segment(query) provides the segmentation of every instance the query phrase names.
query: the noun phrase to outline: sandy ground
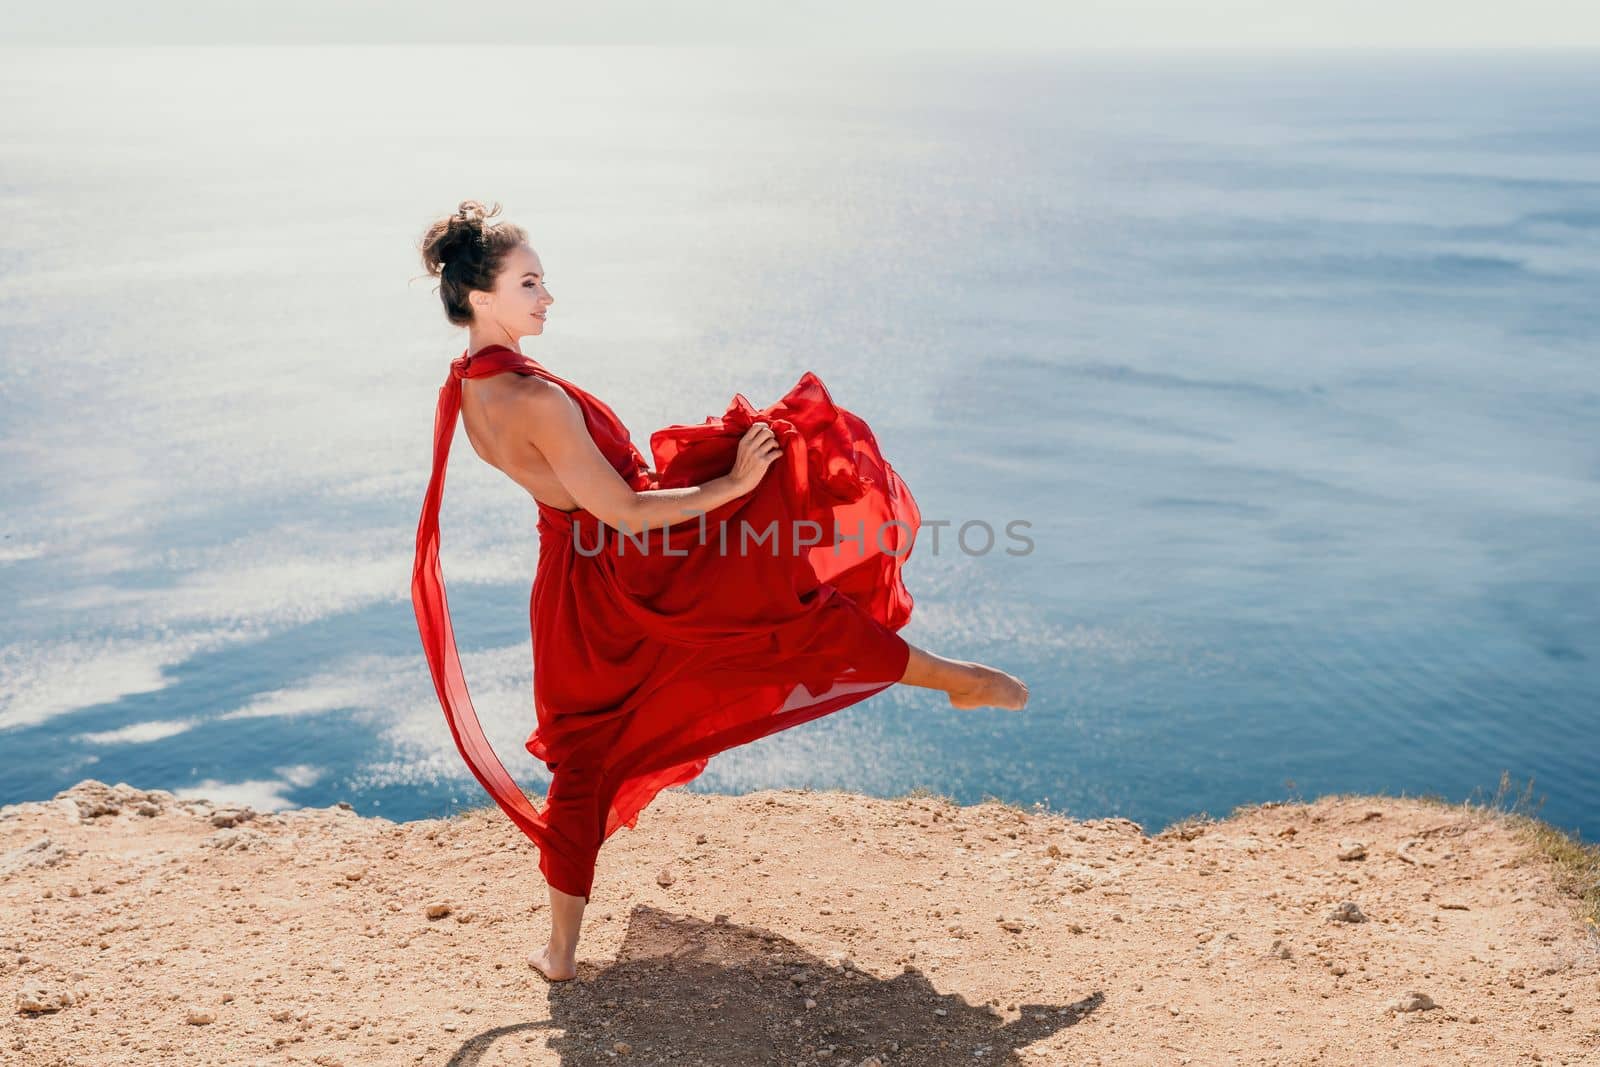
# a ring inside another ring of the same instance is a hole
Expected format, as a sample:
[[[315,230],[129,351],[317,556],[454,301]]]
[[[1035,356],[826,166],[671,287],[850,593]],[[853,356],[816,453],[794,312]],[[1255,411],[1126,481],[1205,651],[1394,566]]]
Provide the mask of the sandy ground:
[[[1600,940],[1556,886],[1551,866],[1493,813],[1395,797],[1332,798],[1251,808],[1150,836],[1126,819],[1080,821],[988,803],[964,808],[932,796],[884,800],[837,792],[771,791],[730,798],[670,790],[606,845],[580,946],[578,980],[552,985],[524,962],[547,934],[547,903],[530,844],[492,807],[449,819],[396,824],[336,807],[260,814],[87,780],[53,800],[0,808],[0,983],[8,1000],[0,1057],[5,1064],[880,1064],[1600,1064]]]

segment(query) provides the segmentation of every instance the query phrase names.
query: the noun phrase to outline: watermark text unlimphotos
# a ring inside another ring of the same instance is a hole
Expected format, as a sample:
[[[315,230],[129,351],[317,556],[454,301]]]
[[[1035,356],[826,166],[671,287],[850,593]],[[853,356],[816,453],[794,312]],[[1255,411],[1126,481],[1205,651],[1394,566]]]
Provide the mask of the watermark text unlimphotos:
[[[605,551],[609,540],[615,553],[622,556],[631,550],[642,555],[688,556],[686,544],[686,526],[697,521],[695,544],[703,546],[714,543],[719,554],[747,555],[765,550],[775,558],[783,545],[780,520],[774,519],[759,527],[742,517],[735,525],[723,520],[711,531],[704,512],[688,512],[689,518],[673,524],[671,528],[656,526],[633,532],[626,524],[611,529],[615,537],[607,537],[608,528],[597,524],[589,534],[580,526],[572,531],[577,553],[593,557]],[[952,520],[922,518],[916,541],[932,543],[925,551],[938,556],[941,552],[941,531],[955,527],[954,537],[942,539],[946,547],[952,540],[959,551],[967,556],[984,556],[998,549],[1009,556],[1027,556],[1035,549],[1033,539],[1017,531],[1033,527],[1028,520],[1015,519],[1003,524],[1005,538],[1021,547],[1001,546],[994,525],[977,518],[956,525]],[[893,519],[871,525],[859,519],[853,532],[834,522],[832,548],[838,553],[847,542],[861,555],[877,552],[898,558],[912,551],[911,525],[903,521]],[[823,524],[809,519],[793,519],[787,548],[798,555],[825,544]]]

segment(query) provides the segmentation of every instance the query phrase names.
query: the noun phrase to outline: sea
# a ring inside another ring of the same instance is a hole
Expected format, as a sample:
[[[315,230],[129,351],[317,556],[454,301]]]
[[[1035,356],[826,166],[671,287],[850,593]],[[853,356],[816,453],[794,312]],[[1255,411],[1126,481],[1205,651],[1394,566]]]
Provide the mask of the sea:
[[[1025,711],[953,710],[938,691],[904,687],[716,757],[688,790],[736,794],[767,787],[938,794],[1160,827],[1250,804],[1355,792],[1479,801],[1534,814],[1589,841],[1600,835],[1600,54],[1579,52],[1055,52],[400,46],[5,48],[0,78],[0,803],[45,799],[87,777],[274,809],[338,803],[398,821],[441,816],[488,801],[452,743],[421,652],[408,586],[437,392],[467,336],[447,323],[416,246],[429,221],[479,198],[528,230],[556,303],[525,353],[609,402],[646,453],[652,430],[777,400],[808,370],[870,426],[925,518],[904,573],[916,605],[904,637],[943,656],[998,665],[1031,686]],[[537,553],[534,501],[473,453],[460,432],[442,515],[444,572],[471,693],[497,751],[524,790],[541,797],[549,775],[522,747],[534,725],[528,601]]]

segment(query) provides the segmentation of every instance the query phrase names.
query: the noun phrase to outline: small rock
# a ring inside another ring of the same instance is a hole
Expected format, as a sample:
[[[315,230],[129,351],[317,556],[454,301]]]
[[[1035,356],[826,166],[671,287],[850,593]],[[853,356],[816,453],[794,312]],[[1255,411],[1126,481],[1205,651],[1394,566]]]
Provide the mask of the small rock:
[[[1423,993],[1413,991],[1407,993],[1392,1003],[1391,1007],[1394,1011],[1403,1013],[1430,1010],[1438,1007],[1428,995]]]
[[[186,1022],[190,1025],[207,1025],[215,1022],[215,1014],[209,1010],[198,1007],[192,1007],[187,1011]]]
[[[1410,838],[1400,843],[1395,849],[1395,855],[1405,862],[1414,865],[1427,867],[1434,865],[1430,862],[1422,860],[1410,854],[1410,849],[1414,846],[1421,844],[1420,839]]]
[[[630,1043],[619,1040],[613,1043],[613,1050],[619,1054],[625,1055],[631,1053],[632,1049]]]
[[[1274,958],[1286,959],[1291,958],[1291,951],[1287,945],[1280,939],[1275,938],[1272,942],[1268,950],[1268,956]]]
[[[450,903],[438,902],[430,904],[426,907],[426,916],[430,919],[436,919],[445,917],[450,914],[452,909]]]
[[[707,835],[703,833],[699,833],[696,837],[695,844],[705,844],[707,841]]]
[[[1356,840],[1344,840],[1339,843],[1337,858],[1342,861],[1358,860],[1366,858],[1366,847],[1364,843]]]
[[[19,990],[16,1000],[17,1011],[26,1014],[37,1014],[54,1012],[69,1007],[73,1004],[72,994],[66,990],[50,989],[35,985],[29,985]]]
[[[251,851],[257,850],[270,843],[271,839],[265,834],[259,831],[247,828],[225,828],[209,835],[200,842],[201,846],[221,850]]]
[[[1009,932],[1016,933],[1021,933],[1024,929],[1023,923],[1015,920],[1005,920],[1000,923],[1001,928]]]
[[[671,886],[676,879],[669,869],[664,868],[658,874],[656,878],[658,885],[665,887]]]
[[[80,820],[89,820],[104,815],[115,815],[120,812],[123,801],[112,787],[93,779],[85,779],[69,789],[56,795],[55,800],[68,799],[76,803]]]
[[[81,854],[83,850],[69,850],[53,841],[49,836],[43,836],[26,845],[13,850],[0,857],[0,877],[8,876],[29,869],[54,867],[69,859]]]
[[[1339,904],[1330,912],[1328,917],[1329,921],[1353,923],[1359,923],[1367,921],[1366,917],[1359,907],[1352,901],[1344,901]]]

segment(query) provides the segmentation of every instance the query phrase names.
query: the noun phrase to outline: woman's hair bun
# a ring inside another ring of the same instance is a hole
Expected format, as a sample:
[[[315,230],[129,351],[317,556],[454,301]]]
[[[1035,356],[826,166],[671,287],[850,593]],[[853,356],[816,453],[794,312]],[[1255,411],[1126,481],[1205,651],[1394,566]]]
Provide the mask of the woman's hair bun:
[[[466,200],[461,202],[456,212],[434,223],[425,235],[422,244],[423,262],[431,274],[440,275],[446,266],[458,263],[461,267],[480,261],[483,253],[485,220],[499,213],[500,208],[497,203],[491,208],[477,200]]]
[[[422,261],[429,274],[442,279],[441,292],[448,320],[458,325],[471,325],[471,311],[466,299],[468,290],[490,290],[507,251],[528,239],[526,231],[510,222],[488,223],[502,210],[498,202],[488,205],[478,200],[462,200],[454,214],[436,220],[427,227],[419,244]]]

